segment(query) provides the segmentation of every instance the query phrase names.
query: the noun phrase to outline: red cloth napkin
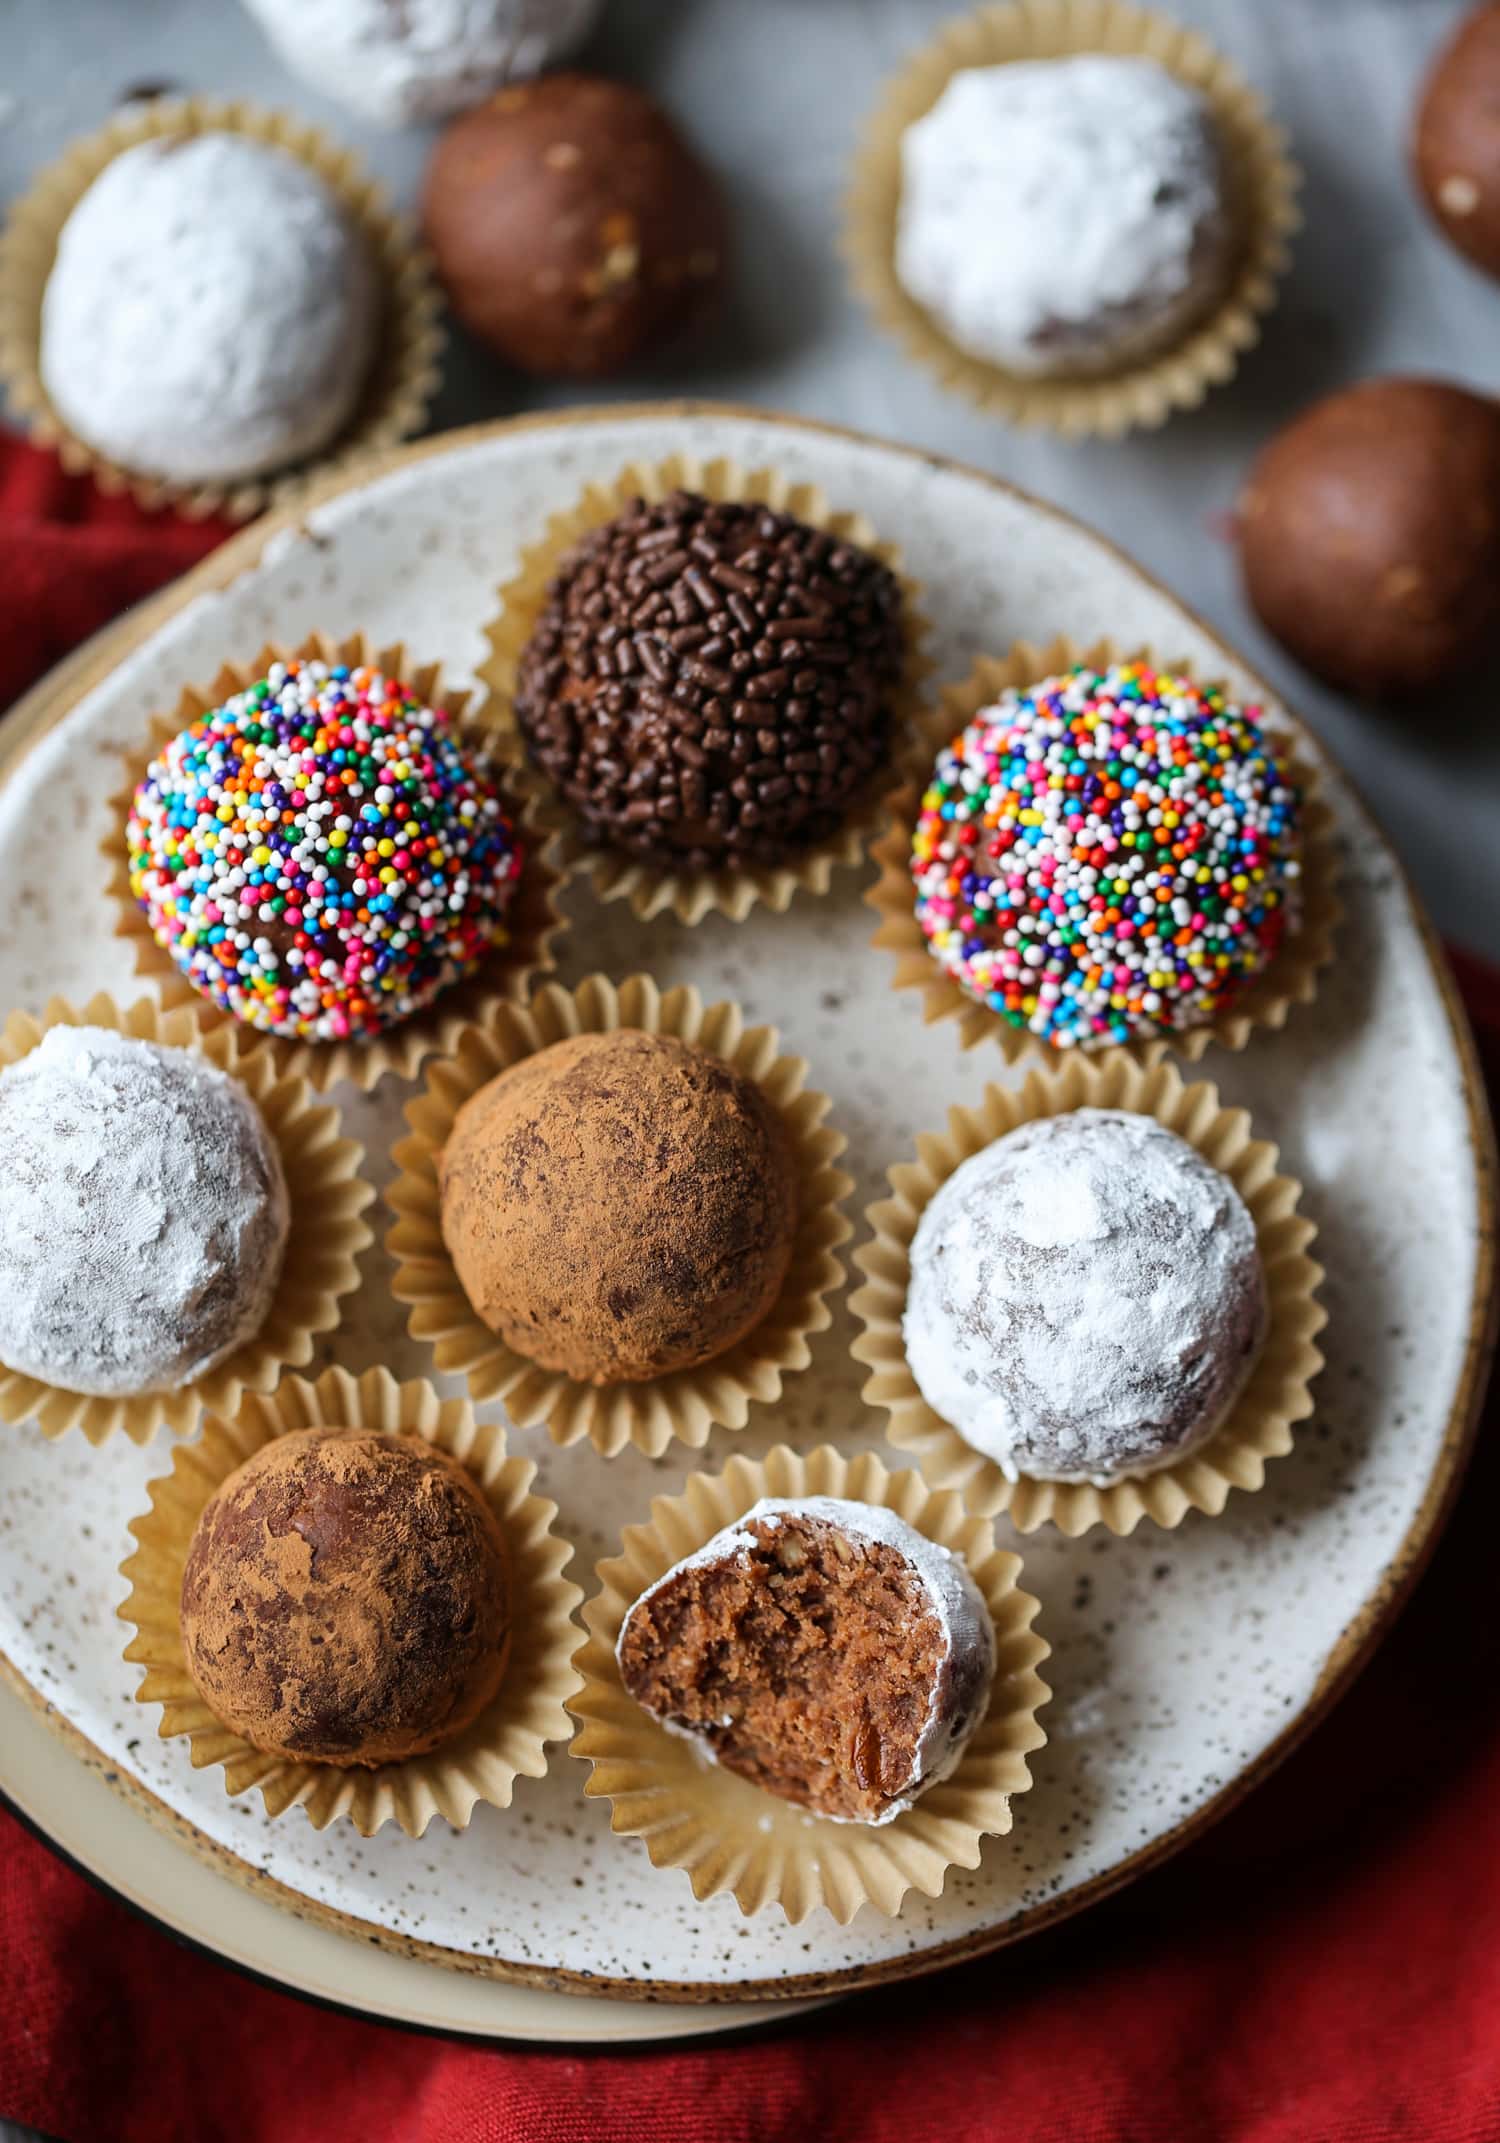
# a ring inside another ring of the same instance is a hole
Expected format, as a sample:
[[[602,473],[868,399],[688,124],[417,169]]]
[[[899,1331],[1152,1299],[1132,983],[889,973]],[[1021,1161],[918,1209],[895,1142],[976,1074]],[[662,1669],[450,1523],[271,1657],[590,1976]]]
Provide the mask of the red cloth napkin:
[[[207,555],[230,530],[221,520],[189,521],[171,513],[146,514],[125,495],[107,499],[89,478],[65,476],[53,454],[0,434],[0,709],[4,708],[87,637]]]
[[[1456,1515],[1410,1608],[1357,1688],[1293,1759],[1197,1847],[1077,1922],[1000,1955],[723,2045],[630,2054],[477,2049],[343,2018],[259,1987],[180,1947],[71,1872],[9,1817],[0,1813],[0,2115],[84,2143],[755,2143],[1336,2143],[1493,2143],[1500,2135],[1500,1617],[1500,1419],[1493,1403]],[[213,533],[100,500],[25,449],[0,447],[0,691],[17,689],[123,604],[146,593],[207,548]],[[1461,960],[1460,978],[1500,1094],[1500,975]]]

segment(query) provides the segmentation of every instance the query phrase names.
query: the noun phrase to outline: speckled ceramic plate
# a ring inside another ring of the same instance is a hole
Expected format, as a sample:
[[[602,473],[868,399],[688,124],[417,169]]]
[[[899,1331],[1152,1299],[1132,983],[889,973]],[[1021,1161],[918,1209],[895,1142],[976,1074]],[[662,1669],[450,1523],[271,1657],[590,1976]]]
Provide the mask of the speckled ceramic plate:
[[[192,1772],[184,1742],[159,1743],[121,1657],[116,1567],[162,1452],[13,1433],[0,1444],[0,1656],[81,1754],[221,1870],[309,1920],[360,1935],[350,1961],[374,1947],[426,1962],[426,2013],[444,2013],[442,1965],[528,1985],[680,2003],[807,1995],[899,1977],[996,1946],[1078,1909],[1180,1845],[1235,1802],[1329,1704],[1380,1635],[1431,1541],[1460,1471],[1484,1360],[1492,1285],[1490,1133],[1462,1022],[1398,864],[1335,768],[1325,786],[1337,814],[1348,916],[1317,1002],[1238,1057],[1212,1050],[1200,1070],[1279,1144],[1319,1226],[1330,1320],[1316,1416],[1261,1492],[1169,1535],[1030,1537],[1020,1546],[1051,1645],[1049,1735],[1014,1829],[933,1901],[912,1897],[899,1920],[743,1920],[730,1899],[695,1905],[685,1875],[653,1871],[639,1843],[615,1839],[567,1754],[460,1835],[357,1837],[226,1799],[218,1771]],[[182,683],[266,639],[361,630],[442,660],[458,681],[480,656],[490,596],[524,545],[585,481],[680,448],[781,467],[898,536],[934,614],[940,675],[964,675],[979,650],[1063,634],[1150,645],[1267,697],[1239,659],[1126,559],[1065,517],[975,473],[867,440],[744,411],[692,408],[600,412],[489,429],[404,453],[382,475],[240,537],[89,665],[61,722],[17,737],[0,801],[0,855],[17,904],[0,960],[0,1003],[129,986],[94,857],[103,830],[104,752],[136,738]],[[1004,1073],[995,1052],[967,1052],[891,987],[857,871],[782,915],[645,925],[574,886],[563,977],[640,969],[736,997],[752,1019],[773,1020],[834,1100],[864,1204],[918,1131]],[[676,1491],[688,1469],[789,1438],[876,1442],[842,1296],[834,1324],[778,1406],[700,1454],[598,1456],[518,1433],[577,1548],[582,1580],[654,1493]],[[422,1373],[378,1249],[335,1345],[343,1363]],[[406,1090],[389,1082],[374,1096],[339,1095],[381,1181]]]

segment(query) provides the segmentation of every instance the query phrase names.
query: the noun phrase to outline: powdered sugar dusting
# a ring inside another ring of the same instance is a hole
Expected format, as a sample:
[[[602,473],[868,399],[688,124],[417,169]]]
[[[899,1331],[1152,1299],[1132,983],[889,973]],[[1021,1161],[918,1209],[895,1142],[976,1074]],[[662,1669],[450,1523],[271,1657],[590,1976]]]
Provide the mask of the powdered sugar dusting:
[[[481,101],[504,82],[534,75],[568,55],[592,31],[604,0],[246,0],[288,64],[318,89],[381,124],[398,126],[447,117]]]
[[[0,1362],[70,1391],[111,1396],[180,1388],[228,1356],[263,1324],[277,1282],[289,1224],[288,1196],[279,1157],[254,1102],[238,1082],[195,1055],[93,1028],[54,1027],[29,1055],[0,1074],[0,1137],[9,1170],[0,1212]]]
[[[1233,243],[1215,122],[1204,98],[1151,59],[1098,53],[959,71],[929,112],[907,130],[903,143],[903,187],[896,259],[900,281],[964,350],[1016,373],[1038,375],[1104,372],[1167,345],[1212,303],[1225,281]]]
[[[1008,1475],[1102,1485],[1167,1464],[1211,1435],[1234,1401],[1264,1337],[1267,1308],[1253,1220],[1233,1186],[1184,1141],[1148,1116],[1083,1109],[1023,1125],[963,1164],[931,1200],[915,1236],[904,1333],[911,1369],[929,1405]]]
[[[228,132],[141,142],[109,163],[65,222],[44,299],[40,364],[47,390],[62,419],[87,443],[133,471],[186,483],[232,480],[292,464],[328,444],[352,413],[373,355],[379,300],[378,278],[367,249],[321,176],[281,149]]]
[[[811,1496],[800,1498],[764,1498],[657,1579],[633,1606],[630,1613],[685,1571],[727,1562],[758,1547],[763,1533],[795,1520],[830,1526],[850,1540],[890,1547],[907,1562],[921,1585],[945,1639],[942,1666],[932,1689],[926,1722],[914,1748],[910,1775],[898,1794],[874,1819],[828,1815],[821,1820],[885,1824],[910,1807],[919,1794],[952,1772],[985,1712],[995,1664],[995,1636],[989,1609],[962,1556],[923,1535],[889,1508],[837,1497]],[[663,1715],[659,1720],[668,1730],[690,1741],[705,1762],[717,1762],[717,1753],[698,1731]],[[631,1619],[627,1613],[616,1648],[617,1660]]]

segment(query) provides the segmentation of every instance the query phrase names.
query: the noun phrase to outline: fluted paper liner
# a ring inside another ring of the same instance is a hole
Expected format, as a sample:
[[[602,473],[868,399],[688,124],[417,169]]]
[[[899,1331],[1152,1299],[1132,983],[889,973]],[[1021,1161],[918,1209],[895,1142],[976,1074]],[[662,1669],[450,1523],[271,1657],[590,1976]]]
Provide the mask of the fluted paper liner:
[[[724,1001],[705,1007],[697,991],[685,985],[663,991],[643,974],[616,984],[594,974],[572,991],[544,983],[525,1008],[499,1003],[465,1033],[456,1051],[429,1066],[425,1090],[405,1107],[410,1133],[393,1151],[397,1175],[385,1195],[397,1218],[385,1241],[396,1268],[391,1292],[410,1307],[409,1333],[432,1347],[437,1371],[464,1375],[474,1401],[501,1399],[511,1420],[523,1428],[543,1423],[560,1446],[588,1438],[605,1458],[631,1446],[659,1457],[674,1438],[701,1448],[713,1427],[743,1428],[751,1405],[778,1399],[786,1376],[809,1364],[809,1337],[832,1322],[827,1297],[844,1279],[837,1248],[853,1231],[841,1207],[853,1180],[834,1165],[847,1140],[824,1122],[830,1100],[806,1087],[807,1062],[779,1054],[778,1032],[769,1026],[747,1027],[739,1007]],[[788,1130],[799,1187],[799,1213],[791,1260],[779,1297],[763,1320],[726,1351],[701,1364],[639,1382],[597,1387],[541,1367],[510,1347],[471,1307],[441,1237],[438,1160],[463,1102],[502,1071],[566,1037],[631,1029],[673,1037],[713,1052],[759,1085]]]
[[[1004,421],[1076,438],[1160,426],[1176,410],[1192,408],[1235,373],[1241,354],[1259,340],[1262,317],[1273,307],[1299,217],[1296,200],[1301,175],[1288,155],[1285,136],[1237,69],[1196,33],[1126,0],[1007,0],[951,22],[891,80],[865,128],[845,205],[843,247],[856,287],[879,323],[942,384]],[[1225,153],[1230,209],[1241,238],[1230,279],[1215,305],[1168,349],[1128,362],[1108,376],[1039,378],[1012,373],[962,350],[903,288],[894,269],[904,133],[933,107],[952,76],[961,70],[1088,52],[1150,57],[1203,96],[1213,112]]]
[[[499,999],[525,997],[534,979],[555,966],[554,941],[565,925],[555,899],[561,883],[554,839],[540,826],[534,806],[507,781],[503,784],[506,805],[523,849],[522,871],[505,914],[505,935],[475,974],[445,989],[426,1007],[373,1036],[323,1042],[284,1038],[238,1020],[194,987],[155,938],[145,910],[130,889],[126,826],[135,790],[151,761],[182,729],[265,675],[272,663],[300,658],[369,666],[403,681],[426,705],[449,712],[469,746],[488,752],[495,774],[504,773],[490,748],[491,739],[468,712],[469,693],[444,689],[437,662],[406,669],[406,650],[399,643],[371,654],[362,634],[334,643],[315,633],[293,649],[267,644],[247,666],[224,664],[209,687],[185,687],[173,714],[153,716],[147,745],[133,748],[123,759],[124,786],[110,800],[110,828],[101,846],[116,912],[116,934],[128,941],[138,974],[155,982],[163,1003],[201,1006],[206,1023],[235,1025],[264,1042],[284,1069],[298,1073],[320,1092],[343,1078],[368,1092],[387,1074],[410,1080],[430,1053],[452,1051],[464,1029]]]
[[[374,1238],[364,1214],[376,1193],[358,1174],[364,1149],[341,1135],[338,1110],[311,1102],[306,1082],[281,1070],[270,1051],[237,1027],[208,1025],[191,1005],[168,1009],[144,998],[123,1009],[102,993],[77,1010],[61,998],[51,999],[40,1017],[14,1012],[0,1031],[0,1068],[27,1057],[51,1027],[91,1026],[195,1053],[239,1081],[254,1099],[280,1157],[288,1189],[290,1224],[282,1269],[267,1316],[259,1330],[222,1363],[182,1388],[121,1397],[78,1394],[0,1366],[0,1420],[14,1425],[34,1419],[52,1439],[76,1426],[96,1446],[117,1431],[144,1445],[163,1427],[172,1435],[190,1432],[205,1409],[233,1411],[247,1393],[269,1391],[284,1371],[310,1362],[316,1336],[336,1329],[342,1302],[358,1285],[357,1260]]]
[[[289,1376],[271,1396],[249,1399],[236,1414],[210,1417],[200,1440],[175,1450],[172,1472],[149,1485],[150,1508],[129,1526],[139,1545],[121,1567],[132,1588],[117,1613],[136,1630],[123,1656],[147,1669],[135,1693],[139,1703],[162,1706],[160,1738],[188,1735],[194,1768],[220,1764],[231,1799],[257,1787],[271,1818],[299,1805],[317,1830],[344,1816],[366,1837],[391,1821],[418,1838],[436,1816],[463,1830],[477,1801],[508,1808],[517,1777],[545,1774],[548,1744],[569,1734],[565,1702],[580,1684],[572,1659],[578,1633],[573,1618],[582,1590],[562,1575],[573,1548],[553,1530],[557,1506],[530,1493],[533,1462],[508,1455],[502,1427],[477,1422],[466,1400],[444,1400],[423,1380],[399,1383],[383,1368],[357,1378],[335,1367],[313,1382]],[[505,1675],[492,1701],[469,1726],[427,1754],[368,1770],[301,1762],[262,1752],[216,1719],[199,1694],[188,1670],[179,1626],[182,1575],[198,1518],[216,1489],[255,1452],[278,1436],[316,1427],[350,1427],[415,1435],[461,1461],[494,1510],[510,1554],[511,1640]]]
[[[1079,663],[1103,670],[1122,660],[1139,661],[1165,673],[1195,675],[1198,667],[1188,661],[1162,664],[1150,650],[1134,650],[1126,657],[1107,639],[1085,648],[1063,637],[1042,648],[1018,641],[1004,658],[982,657],[964,682],[940,688],[938,709],[929,711],[872,854],[880,874],[864,896],[881,918],[872,943],[896,955],[893,987],[921,991],[924,1023],[955,1018],[962,1049],[992,1042],[1008,1063],[1037,1053],[1052,1061],[1068,1053],[1006,1020],[961,987],[933,955],[918,921],[909,863],[913,831],[936,757],[969,722],[1008,689],[1024,690]],[[1318,775],[1287,729],[1269,718],[1264,725],[1283,766],[1301,793],[1300,917],[1268,963],[1215,1018],[1196,1027],[1109,1045],[1148,1065],[1169,1050],[1193,1063],[1213,1044],[1242,1051],[1256,1030],[1281,1030],[1295,1004],[1313,1002],[1321,969],[1330,962],[1341,909],[1333,813],[1318,795]]]
[[[1145,1068],[1114,1050],[1096,1061],[1072,1055],[1051,1071],[1033,1070],[1018,1092],[988,1086],[977,1108],[950,1110],[947,1130],[918,1136],[916,1160],[889,1169],[892,1196],[871,1206],[866,1216],[872,1237],[855,1255],[864,1279],[849,1305],[864,1328],[851,1351],[872,1370],[862,1396],[890,1415],[886,1433],[893,1446],[913,1454],[930,1482],[962,1492],[972,1508],[988,1516],[1003,1511],[1023,1534],[1050,1523],[1072,1537],[1099,1525],[1123,1536],[1145,1519],[1173,1529],[1190,1510],[1218,1516],[1233,1489],[1252,1493],[1263,1486],[1267,1462],[1292,1450],[1294,1424],[1312,1414],[1311,1383],[1324,1362],[1314,1339],[1327,1320],[1316,1295],[1324,1272],[1308,1253],[1317,1229],[1298,1210],[1301,1184],[1277,1171],[1277,1147],[1254,1139],[1247,1111],[1222,1108],[1216,1089],[1206,1081],[1187,1086],[1167,1061]],[[962,1163],[1022,1123],[1086,1107],[1125,1110],[1150,1116],[1188,1142],[1233,1184],[1252,1216],[1267,1289],[1269,1320],[1263,1347],[1225,1421],[1207,1442],[1155,1472],[1132,1476],[1106,1488],[1022,1477],[1014,1482],[926,1404],[908,1364],[902,1331],[913,1237],[932,1197]]]
[[[873,1454],[848,1458],[826,1445],[801,1454],[782,1445],[757,1464],[736,1456],[721,1475],[693,1475],[680,1496],[653,1499],[650,1523],[625,1528],[619,1556],[598,1565],[599,1590],[583,1611],[589,1639],[576,1657],[584,1685],[569,1707],[579,1722],[571,1752],[593,1766],[585,1793],[610,1800],[613,1832],[643,1839],[653,1866],[686,1870],[699,1900],[730,1890],[745,1915],[777,1904],[794,1926],[821,1906],[842,1926],[864,1905],[894,1917],[909,1889],[940,1896],[948,1869],[978,1867],[983,1839],[1012,1829],[1011,1800],[1032,1784],[1027,1756],[1047,1742],[1036,1715],[1052,1692],[1035,1670],[1051,1649],[1032,1627],[1039,1603],[1019,1588],[1020,1558],[996,1547],[991,1524],[970,1512],[957,1494],[934,1490],[913,1470],[891,1474]],[[954,1771],[886,1824],[871,1826],[818,1817],[711,1763],[690,1738],[669,1732],[626,1692],[614,1653],[626,1613],[648,1586],[763,1497],[843,1497],[890,1509],[929,1539],[963,1556],[995,1622],[996,1668],[988,1708]]]
[[[235,100],[156,98],[132,105],[91,135],[74,142],[12,207],[0,246],[0,375],[34,440],[56,448],[67,472],[91,474],[108,495],[126,491],[146,509],[169,506],[194,519],[217,514],[247,520],[268,505],[292,504],[318,481],[337,476],[420,431],[438,382],[443,336],[437,287],[428,256],[354,154],[294,115]],[[66,425],[50,401],[39,373],[42,306],[62,227],[107,163],[146,140],[226,131],[281,149],[320,175],[368,249],[383,295],[369,377],[350,421],[328,446],[287,470],[235,481],[188,484],[125,468],[89,445]]]
[[[920,685],[930,667],[922,651],[930,627],[919,611],[920,591],[902,569],[900,550],[880,538],[862,514],[834,510],[818,485],[790,482],[770,468],[745,471],[737,461],[678,454],[659,464],[632,463],[610,483],[591,483],[573,507],[552,517],[542,538],[523,552],[516,576],[499,591],[499,614],[485,630],[490,650],[478,673],[488,692],[482,716],[494,728],[498,750],[517,780],[537,800],[543,826],[558,833],[565,866],[586,869],[600,900],[627,899],[642,921],[666,911],[690,925],[715,912],[741,921],[758,902],[783,913],[797,892],[825,893],[835,869],[861,863],[918,715]],[[654,503],[680,487],[716,500],[764,504],[870,553],[896,574],[902,589],[906,652],[903,673],[892,692],[890,760],[856,797],[837,832],[778,866],[738,865],[711,872],[674,871],[591,841],[583,825],[529,756],[513,710],[520,661],[546,603],[548,589],[565,558],[585,534],[616,516],[637,496]]]

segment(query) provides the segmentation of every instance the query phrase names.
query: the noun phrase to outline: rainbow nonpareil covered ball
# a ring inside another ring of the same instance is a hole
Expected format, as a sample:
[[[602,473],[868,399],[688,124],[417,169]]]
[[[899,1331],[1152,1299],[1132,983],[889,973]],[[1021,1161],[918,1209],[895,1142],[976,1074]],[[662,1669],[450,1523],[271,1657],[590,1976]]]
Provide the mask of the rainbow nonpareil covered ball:
[[[1217,689],[1129,663],[1101,672],[1082,666],[985,707],[940,755],[922,801],[910,855],[917,918],[935,958],[959,985],[1004,1020],[1056,1047],[1099,1047],[1210,1023],[1267,964],[1297,917],[1300,869],[1298,796],[1253,708],[1236,706]]]
[[[406,684],[372,669],[293,659],[185,728],[153,761],[135,793],[127,828],[131,884],[159,943],[196,988],[252,1027],[311,1042],[371,1036],[422,1008],[505,941],[505,917],[522,865],[515,831],[485,765],[445,711],[424,705]]]

